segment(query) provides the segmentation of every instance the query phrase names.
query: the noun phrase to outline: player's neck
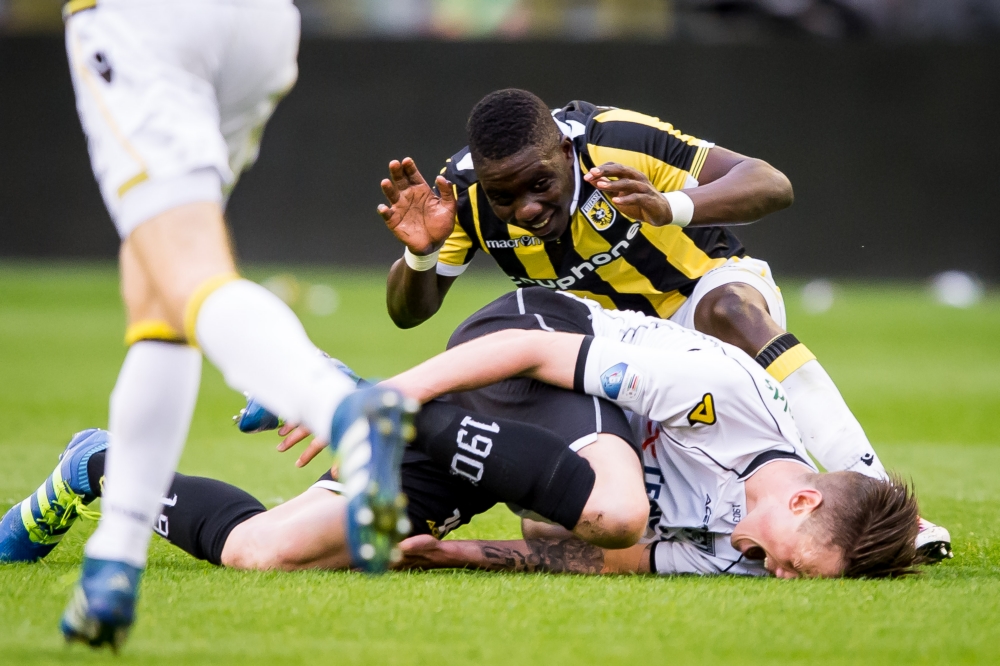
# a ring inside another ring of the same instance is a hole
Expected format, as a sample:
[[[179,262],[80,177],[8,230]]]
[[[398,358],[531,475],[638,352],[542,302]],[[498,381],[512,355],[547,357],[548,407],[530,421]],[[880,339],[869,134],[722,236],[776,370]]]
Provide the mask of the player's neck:
[[[787,502],[788,498],[806,483],[806,477],[811,471],[800,463],[780,460],[770,463],[756,471],[744,484],[746,496],[748,514],[758,506],[774,502]]]

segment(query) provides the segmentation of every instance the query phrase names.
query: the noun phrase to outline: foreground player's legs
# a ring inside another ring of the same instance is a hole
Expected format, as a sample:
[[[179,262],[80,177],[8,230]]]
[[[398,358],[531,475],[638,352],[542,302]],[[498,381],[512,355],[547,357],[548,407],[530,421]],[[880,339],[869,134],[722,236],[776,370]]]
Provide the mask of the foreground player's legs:
[[[86,545],[86,555],[93,559],[121,561],[139,570],[144,567],[153,523],[159,513],[160,499],[168,487],[183,448],[198,393],[201,373],[201,353],[183,342],[183,335],[166,321],[166,311],[158,304],[153,286],[147,279],[129,245],[124,244],[120,259],[123,294],[128,309],[130,322],[126,340],[131,345],[111,397],[109,419],[114,442],[108,455],[109,477],[114,480],[106,489],[102,503],[103,516],[98,529]]]

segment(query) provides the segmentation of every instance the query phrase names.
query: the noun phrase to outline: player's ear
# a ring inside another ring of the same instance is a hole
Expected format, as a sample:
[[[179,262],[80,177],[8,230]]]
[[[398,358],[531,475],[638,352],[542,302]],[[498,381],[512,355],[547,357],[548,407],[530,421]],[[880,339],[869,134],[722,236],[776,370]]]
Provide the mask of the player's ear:
[[[560,142],[560,148],[565,157],[570,161],[573,161],[573,144],[572,140],[567,136],[563,135]]]
[[[804,488],[795,492],[789,500],[789,509],[793,514],[798,515],[809,514],[821,505],[823,500],[822,494],[819,490],[812,488]]]

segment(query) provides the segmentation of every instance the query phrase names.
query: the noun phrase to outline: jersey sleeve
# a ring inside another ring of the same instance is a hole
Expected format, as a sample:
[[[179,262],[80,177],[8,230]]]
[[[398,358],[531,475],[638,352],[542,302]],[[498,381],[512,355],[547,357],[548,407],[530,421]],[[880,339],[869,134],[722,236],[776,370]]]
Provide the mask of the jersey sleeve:
[[[469,191],[477,186],[477,180],[468,148],[466,147],[447,160],[445,167],[440,173],[452,184],[454,198],[457,204],[454,228],[441,250],[438,257],[437,274],[447,276],[457,276],[465,271],[478,249],[480,250],[473,207],[476,203]]]
[[[672,125],[650,116],[622,109],[609,109],[595,115],[589,124],[587,138],[587,149],[595,166],[607,162],[616,162],[636,169],[646,175],[655,188],[662,192],[674,191],[697,186],[700,173],[709,151],[715,145],[683,133]]]
[[[683,574],[714,575],[726,573],[740,575],[763,576],[767,573],[763,566],[750,563],[748,567],[738,560],[733,563],[717,556],[713,556],[699,549],[695,544],[681,540],[665,540],[651,543],[650,567],[651,572],[661,575]]]
[[[461,275],[466,269],[474,256],[476,248],[472,240],[456,218],[455,228],[447,239],[438,256],[437,273],[449,277]]]
[[[744,362],[717,347],[679,349],[641,347],[610,339],[585,338],[575,369],[574,388],[612,401],[624,408],[658,423],[662,434],[676,446],[701,451],[712,464],[740,475],[751,473],[764,462],[778,458],[792,458],[809,465],[781,386],[761,370],[756,370],[748,356]]]
[[[592,395],[611,400],[623,407],[657,422],[674,423],[702,401],[704,395],[720,388],[720,383],[729,381],[728,374],[730,369],[724,356],[704,350],[678,351],[636,346],[610,339],[586,337],[577,362],[574,383],[575,388]]]

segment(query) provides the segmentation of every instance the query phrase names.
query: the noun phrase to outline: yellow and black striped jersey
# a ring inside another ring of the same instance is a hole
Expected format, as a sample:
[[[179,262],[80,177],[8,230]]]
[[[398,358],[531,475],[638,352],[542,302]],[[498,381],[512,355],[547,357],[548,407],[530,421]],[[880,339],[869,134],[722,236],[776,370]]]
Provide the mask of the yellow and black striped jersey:
[[[699,174],[712,144],[683,134],[665,121],[634,112],[576,101],[552,113],[564,134],[572,139],[576,155],[576,192],[569,225],[559,244],[567,246],[560,261],[553,261],[553,248],[524,229],[508,224],[496,216],[479,186],[467,147],[453,156],[442,173],[454,185],[458,206],[455,228],[439,255],[438,273],[458,276],[479,249],[491,255],[517,286],[537,286],[566,291],[598,301],[607,308],[633,310],[665,318],[674,313],[691,293],[700,277],[732,256],[743,256],[744,250],[737,238],[725,227],[660,227],[639,223],[618,211],[606,196],[581,178],[591,167],[612,161],[640,170],[662,193],[697,186]]]

